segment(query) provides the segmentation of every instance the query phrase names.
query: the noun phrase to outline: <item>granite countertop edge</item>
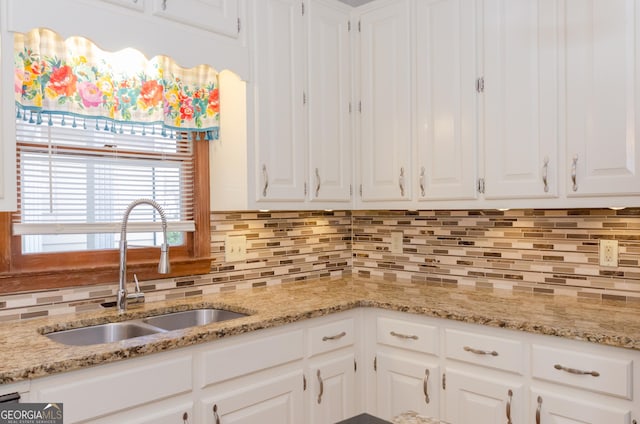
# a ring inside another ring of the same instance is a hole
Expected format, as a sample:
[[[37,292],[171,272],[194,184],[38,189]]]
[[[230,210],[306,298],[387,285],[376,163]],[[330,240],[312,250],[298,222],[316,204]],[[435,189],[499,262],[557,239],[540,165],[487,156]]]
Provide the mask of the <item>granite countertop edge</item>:
[[[161,302],[150,302],[139,308],[120,314],[112,310],[61,315],[0,324],[0,344],[4,346],[0,354],[0,384],[8,384],[92,366],[203,343],[361,307],[377,308],[559,337],[636,350],[640,350],[640,316],[637,305],[584,303],[577,300],[554,296],[529,296],[516,293],[497,293],[484,290],[439,288],[416,283],[395,283],[351,277],[336,279],[323,279],[250,289]],[[217,307],[250,314],[243,318],[131,339],[120,342],[88,346],[66,346],[52,341],[41,334],[72,328],[124,320],[202,307]]]

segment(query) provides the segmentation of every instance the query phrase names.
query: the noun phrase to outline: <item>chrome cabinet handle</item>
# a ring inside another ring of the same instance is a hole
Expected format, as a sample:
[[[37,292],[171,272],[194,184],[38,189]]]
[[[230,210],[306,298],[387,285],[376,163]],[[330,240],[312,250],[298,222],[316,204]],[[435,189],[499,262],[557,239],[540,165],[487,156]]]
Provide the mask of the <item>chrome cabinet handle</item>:
[[[538,396],[537,399],[537,406],[535,418],[536,420],[536,424],[540,424],[541,420],[541,409],[543,400],[542,400],[541,396]]]
[[[509,389],[508,392],[508,399],[506,407],[506,410],[507,424],[512,424],[511,415],[511,405],[512,401],[513,393],[511,389]]]
[[[568,373],[578,375],[590,375],[594,377],[599,377],[600,373],[597,371],[586,371],[573,368],[566,367],[559,364],[555,364],[554,367],[555,369],[567,372]]]
[[[318,197],[321,186],[321,180],[318,168],[315,168],[316,184],[315,197]]]
[[[324,388],[323,381],[320,370],[318,368],[317,372],[317,376],[319,383],[319,388],[320,388],[317,400],[318,405],[319,404],[321,404]]]
[[[464,346],[464,348],[463,348],[465,351],[480,355],[486,355],[497,356],[499,355],[497,351],[493,350],[494,351],[481,350],[472,348],[468,346]]]
[[[183,424],[189,424],[189,416],[187,412],[184,412],[182,416],[183,422]]]
[[[391,330],[390,335],[403,339],[409,339],[418,340],[419,337],[416,335],[409,335],[398,333],[394,332],[396,331],[392,331]]]
[[[217,412],[218,406],[217,408],[217,404],[214,404],[213,407],[213,413],[215,420],[215,424],[220,424],[220,418]]]
[[[428,405],[430,402],[430,398],[428,392],[428,383],[430,375],[430,373],[429,369],[425,369],[425,375],[423,381],[423,392],[425,397],[425,401]]]
[[[404,196],[405,194],[405,174],[404,167],[401,167],[400,172],[399,181],[399,185],[401,196]]]
[[[425,197],[425,192],[426,194],[425,187],[425,175],[426,171],[424,166],[422,166],[420,172],[420,177],[419,182],[421,194],[422,197]]]
[[[345,336],[346,336],[346,332],[343,331],[343,332],[333,336],[324,336],[322,339],[322,341],[326,341],[335,340],[339,339]]]
[[[571,177],[573,185],[572,189],[575,193],[578,189],[577,180],[577,169],[578,155],[573,156],[571,172]]]
[[[162,8],[165,12],[167,8],[167,0],[163,0],[162,3]]]
[[[542,178],[544,186],[544,191],[545,193],[549,191],[548,178],[548,171],[549,159],[547,155],[544,159],[543,170]]]
[[[263,197],[266,197],[267,195],[267,191],[269,184],[269,178],[267,169],[266,164],[263,164],[262,170],[264,183],[263,190]]]

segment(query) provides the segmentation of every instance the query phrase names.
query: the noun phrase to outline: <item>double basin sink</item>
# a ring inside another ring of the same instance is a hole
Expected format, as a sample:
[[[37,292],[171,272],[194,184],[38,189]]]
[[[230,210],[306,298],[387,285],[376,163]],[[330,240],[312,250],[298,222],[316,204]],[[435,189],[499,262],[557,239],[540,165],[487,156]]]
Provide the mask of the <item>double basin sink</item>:
[[[212,308],[197,309],[170,313],[138,319],[134,319],[120,322],[109,323],[60,331],[44,334],[51,340],[67,345],[82,346],[115,342],[148,335],[193,327],[247,316],[247,314]]]

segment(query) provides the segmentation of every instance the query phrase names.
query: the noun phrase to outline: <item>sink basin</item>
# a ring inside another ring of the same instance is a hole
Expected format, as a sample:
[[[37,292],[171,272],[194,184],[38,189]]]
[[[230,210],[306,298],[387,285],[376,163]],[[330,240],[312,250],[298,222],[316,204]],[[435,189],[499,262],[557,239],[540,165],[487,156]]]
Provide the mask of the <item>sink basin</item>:
[[[110,323],[61,331],[46,334],[45,336],[54,341],[68,345],[82,346],[105,343],[109,343],[157,333],[162,331],[161,329],[148,326],[133,322],[119,322],[117,323]]]
[[[168,331],[182,329],[195,326],[205,325],[210,323],[224,321],[247,316],[247,314],[239,313],[221,309],[206,308],[172,313],[151,317],[143,319],[143,322],[148,324]]]
[[[83,346],[97,344],[115,342],[143,336],[191,327],[243,317],[248,315],[222,309],[205,308],[171,313],[140,319],[134,319],[121,322],[104,324],[49,333],[44,335],[54,341],[67,345]]]

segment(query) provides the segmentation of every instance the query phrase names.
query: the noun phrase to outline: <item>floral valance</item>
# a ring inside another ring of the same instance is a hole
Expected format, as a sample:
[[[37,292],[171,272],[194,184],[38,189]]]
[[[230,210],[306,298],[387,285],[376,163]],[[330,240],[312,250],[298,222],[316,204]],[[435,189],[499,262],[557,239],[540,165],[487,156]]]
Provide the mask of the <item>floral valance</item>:
[[[147,127],[162,125],[164,133],[192,131],[205,132],[208,139],[217,139],[219,131],[219,96],[217,71],[208,66],[202,65],[189,69],[181,68],[169,57],[157,56],[149,60],[136,50],[128,48],[117,52],[104,52],[86,38],[72,37],[65,40],[55,32],[45,29],[36,29],[24,34],[14,33],[15,59],[15,97],[18,117],[38,124],[51,123],[51,115],[67,116],[74,126],[80,119],[85,127],[89,119],[98,128],[113,131],[122,131],[123,126],[145,134]]]

